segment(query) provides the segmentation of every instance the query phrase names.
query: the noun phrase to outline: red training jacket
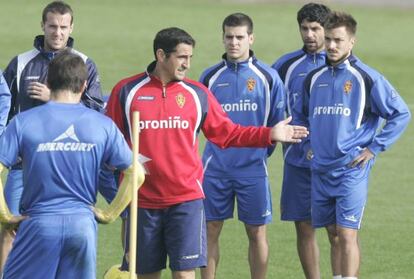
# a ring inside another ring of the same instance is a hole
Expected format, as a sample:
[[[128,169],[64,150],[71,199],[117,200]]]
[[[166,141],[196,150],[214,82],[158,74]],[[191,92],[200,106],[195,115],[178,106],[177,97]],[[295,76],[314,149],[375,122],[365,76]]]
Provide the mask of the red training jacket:
[[[202,186],[203,168],[198,151],[198,133],[202,130],[206,138],[222,148],[231,147],[265,147],[271,144],[269,127],[244,127],[234,124],[228,117],[214,97],[205,86],[198,82],[188,79],[170,82],[167,86],[163,86],[159,79],[150,74],[156,65],[153,61],[146,72],[121,80],[113,89],[107,105],[107,115],[112,118],[123,133],[129,145],[131,146],[131,137],[132,111],[140,111],[140,144],[139,148],[141,156],[146,157],[148,161],[144,163],[147,173],[145,181],[139,191],[139,208],[145,208],[160,209],[184,202],[204,198]]]

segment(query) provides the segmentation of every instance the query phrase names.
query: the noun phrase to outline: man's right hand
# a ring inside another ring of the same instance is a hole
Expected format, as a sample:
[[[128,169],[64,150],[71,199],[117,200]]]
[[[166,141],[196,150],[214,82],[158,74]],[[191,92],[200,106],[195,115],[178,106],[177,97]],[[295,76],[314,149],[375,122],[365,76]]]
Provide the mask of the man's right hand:
[[[48,87],[46,85],[39,82],[31,82],[28,87],[27,90],[28,93],[30,98],[39,100],[43,102],[48,102],[50,99],[50,91]]]

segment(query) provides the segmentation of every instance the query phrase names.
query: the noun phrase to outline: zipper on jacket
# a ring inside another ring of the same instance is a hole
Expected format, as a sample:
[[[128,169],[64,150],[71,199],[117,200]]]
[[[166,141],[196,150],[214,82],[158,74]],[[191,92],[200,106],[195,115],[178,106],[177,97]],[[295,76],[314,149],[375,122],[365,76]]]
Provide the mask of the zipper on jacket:
[[[236,62],[235,64],[235,68],[236,82],[235,80],[236,88],[236,92],[239,92],[239,87],[238,89],[239,81],[238,83],[239,79],[239,74],[237,70],[237,68],[238,64]],[[237,93],[236,96],[232,96],[234,97],[232,98],[237,97]]]
[[[162,97],[165,98],[166,98],[166,88],[163,84],[162,89]]]

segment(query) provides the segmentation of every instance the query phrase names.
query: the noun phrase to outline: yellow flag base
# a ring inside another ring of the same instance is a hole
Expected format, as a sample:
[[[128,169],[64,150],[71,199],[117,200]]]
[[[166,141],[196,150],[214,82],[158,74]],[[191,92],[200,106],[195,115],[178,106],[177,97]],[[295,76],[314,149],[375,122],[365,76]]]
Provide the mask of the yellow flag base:
[[[121,271],[120,268],[120,264],[113,266],[106,271],[103,277],[103,279],[129,279],[130,277],[129,271]]]

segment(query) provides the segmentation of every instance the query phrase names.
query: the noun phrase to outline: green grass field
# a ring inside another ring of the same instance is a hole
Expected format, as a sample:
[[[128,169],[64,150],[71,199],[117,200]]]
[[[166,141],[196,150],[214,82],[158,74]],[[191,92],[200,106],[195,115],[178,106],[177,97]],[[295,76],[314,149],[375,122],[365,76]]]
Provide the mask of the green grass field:
[[[263,4],[238,4],[234,1],[180,0],[164,1],[160,0],[84,1],[68,1],[75,10],[75,29],[73,34],[76,48],[89,55],[98,66],[104,91],[109,92],[114,84],[122,78],[142,71],[153,58],[152,41],[156,32],[165,27],[178,26],[190,32],[197,41],[189,77],[196,79],[204,68],[219,61],[223,50],[221,42],[221,22],[227,14],[238,11],[244,12],[254,18],[256,41],[253,49],[258,57],[268,63],[272,63],[283,54],[301,47],[296,20],[296,12],[302,5],[269,3]],[[414,169],[410,161],[413,157],[414,130],[412,123],[400,141],[388,151],[380,155],[372,172],[368,203],[360,234],[362,254],[361,278],[380,279],[414,279],[414,213],[413,196]],[[412,109],[414,105],[412,89],[414,57],[414,40],[412,36],[414,23],[414,10],[389,8],[331,6],[352,13],[358,22],[357,44],[353,52],[364,61],[384,74],[398,90]],[[0,19],[0,68],[4,69],[13,56],[30,49],[34,36],[40,32],[41,11],[48,1],[9,1],[1,0]],[[303,278],[295,246],[295,234],[293,224],[279,221],[279,202],[282,165],[280,150],[271,157],[269,164],[273,195],[274,221],[269,227],[270,258],[268,278]],[[221,260],[217,275],[218,279],[249,278],[247,259],[247,240],[242,224],[234,220],[226,221],[221,240]],[[100,226],[98,260],[98,278],[102,278],[103,272],[112,265],[121,261],[119,222],[106,226]],[[322,278],[330,278],[328,241],[324,230],[320,230],[318,236],[321,253],[321,264]],[[171,278],[168,271],[163,273],[163,278]]]

